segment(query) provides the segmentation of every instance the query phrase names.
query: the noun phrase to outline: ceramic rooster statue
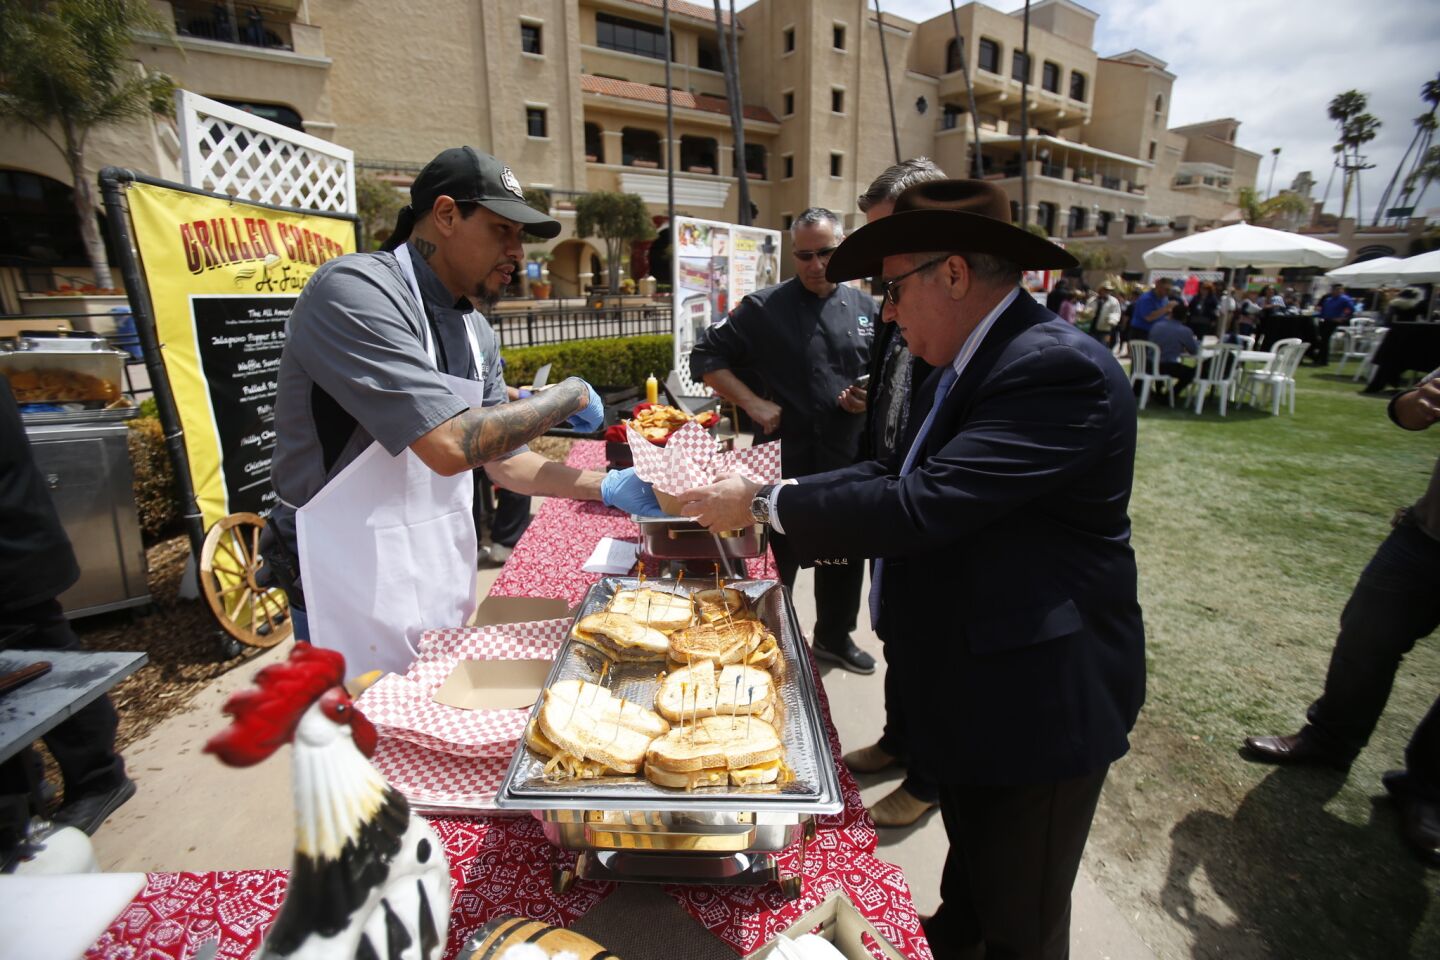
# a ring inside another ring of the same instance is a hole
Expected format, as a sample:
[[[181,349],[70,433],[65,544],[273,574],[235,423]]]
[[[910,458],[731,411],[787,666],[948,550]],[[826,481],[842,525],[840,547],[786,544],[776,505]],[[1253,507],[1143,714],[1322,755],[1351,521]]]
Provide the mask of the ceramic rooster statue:
[[[338,653],[298,641],[287,661],[266,667],[256,675],[256,688],[235,693],[224,709],[235,721],[208,742],[205,749],[231,766],[251,766],[265,759],[286,742],[293,743],[294,794],[296,803],[296,848],[285,901],[265,940],[260,960],[438,960],[446,943],[450,898],[450,876],[443,849],[426,821],[411,814],[406,798],[391,787],[368,761],[378,738],[374,727],[358,710],[342,686],[345,659]]]

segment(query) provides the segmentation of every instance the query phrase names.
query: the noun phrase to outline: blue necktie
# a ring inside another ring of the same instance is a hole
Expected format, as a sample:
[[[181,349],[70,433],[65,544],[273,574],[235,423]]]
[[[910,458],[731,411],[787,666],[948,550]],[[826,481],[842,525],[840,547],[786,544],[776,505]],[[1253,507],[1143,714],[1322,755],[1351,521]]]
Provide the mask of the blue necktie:
[[[928,413],[917,432],[900,470],[900,477],[908,475],[913,469],[917,458],[937,414],[958,376],[954,365],[945,367],[937,384],[933,401]],[[881,584],[884,558],[877,558],[874,567],[868,603],[873,628],[878,625],[881,602]]]

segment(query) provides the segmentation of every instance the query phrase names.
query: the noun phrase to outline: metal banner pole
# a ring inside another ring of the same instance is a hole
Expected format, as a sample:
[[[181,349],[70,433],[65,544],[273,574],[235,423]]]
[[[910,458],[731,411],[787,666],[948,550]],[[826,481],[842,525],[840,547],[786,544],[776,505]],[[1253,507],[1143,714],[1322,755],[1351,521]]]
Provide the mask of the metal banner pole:
[[[121,260],[121,272],[144,357],[167,447],[175,474],[184,513],[183,517],[193,556],[198,564],[205,538],[205,532],[186,455],[184,436],[170,383],[161,354],[148,287],[140,267],[133,237],[123,185],[136,181],[136,175],[128,169],[107,167],[100,171],[99,179],[108,225],[114,248]]]

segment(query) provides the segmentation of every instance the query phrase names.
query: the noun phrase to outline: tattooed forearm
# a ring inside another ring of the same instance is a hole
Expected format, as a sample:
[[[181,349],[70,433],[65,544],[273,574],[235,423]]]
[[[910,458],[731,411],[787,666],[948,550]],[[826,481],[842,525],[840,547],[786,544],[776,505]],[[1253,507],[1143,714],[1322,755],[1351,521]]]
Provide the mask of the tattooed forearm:
[[[529,399],[483,408],[473,408],[453,418],[450,423],[460,449],[472,467],[481,465],[517,448],[582,410],[588,401],[588,393],[583,381],[577,378],[569,378],[560,384]]]
[[[437,250],[437,246],[433,243],[422,238],[412,236],[410,242],[423,259],[428,262]]]

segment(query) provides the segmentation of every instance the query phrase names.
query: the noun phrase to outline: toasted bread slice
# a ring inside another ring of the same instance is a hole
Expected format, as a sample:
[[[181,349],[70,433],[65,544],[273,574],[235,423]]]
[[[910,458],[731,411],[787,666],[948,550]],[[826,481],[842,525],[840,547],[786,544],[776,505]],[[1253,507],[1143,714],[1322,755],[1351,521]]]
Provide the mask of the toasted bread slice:
[[[659,660],[669,651],[669,638],[662,632],[638,622],[628,615],[606,611],[589,615],[580,619],[571,630],[574,637],[617,661],[636,661]]]
[[[757,649],[768,634],[763,624],[755,620],[721,621],[697,624],[670,635],[668,656],[671,661],[688,665],[705,661],[723,665],[744,662],[749,655]]]
[[[695,605],[689,596],[643,587],[636,589],[623,589],[616,592],[607,608],[608,612],[628,615],[637,622],[666,633],[683,628],[691,623],[695,616]]]
[[[692,598],[696,605],[698,618],[706,622],[713,622],[723,620],[753,619],[754,615],[747,597],[741,591],[729,587],[703,590],[693,594]]]
[[[687,722],[709,716],[743,716],[751,714],[770,723],[777,719],[777,701],[770,674],[762,669],[741,665],[729,665],[717,671],[715,665],[707,661],[702,663],[676,670],[665,677],[656,695],[656,710],[669,721],[678,722],[683,716]]]
[[[649,743],[669,729],[669,723],[652,711],[614,696],[606,689],[595,684],[572,680],[559,682],[546,690],[541,708],[525,736],[527,746],[538,754],[551,758],[546,768],[547,775],[585,779],[615,774],[636,774],[639,770]]]
[[[656,694],[656,711],[674,723],[683,716],[686,721],[712,715],[743,715],[752,714],[769,719],[765,711],[774,697],[770,675],[766,671],[741,665],[731,665],[719,670],[712,662],[707,661],[691,666],[678,667],[665,675]]]
[[[650,744],[645,756],[645,776],[657,785],[688,788],[710,784],[770,782],[780,777],[784,769],[784,748],[774,727],[753,717],[710,716],[683,727],[676,727]],[[767,781],[765,771],[773,765],[776,774]]]

